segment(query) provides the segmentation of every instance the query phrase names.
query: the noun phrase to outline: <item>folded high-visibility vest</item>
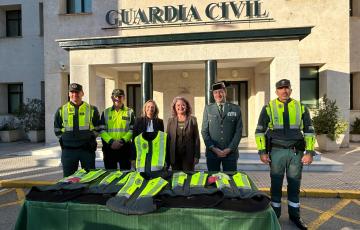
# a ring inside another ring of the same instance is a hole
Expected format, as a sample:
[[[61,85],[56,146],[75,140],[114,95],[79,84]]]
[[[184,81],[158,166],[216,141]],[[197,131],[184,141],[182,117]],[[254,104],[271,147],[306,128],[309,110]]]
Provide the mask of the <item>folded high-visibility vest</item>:
[[[111,172],[107,175],[97,184],[95,184],[89,187],[89,193],[113,193],[118,192],[120,188],[119,188],[115,191],[112,185],[117,181],[117,179],[121,178],[125,173],[120,171],[121,170],[117,170],[112,172]]]
[[[129,179],[116,196],[108,200],[106,205],[110,209],[116,212],[129,215],[130,214],[143,214],[155,211],[157,208],[153,201],[153,197],[159,193],[168,183],[168,182],[160,177],[146,181],[141,177],[140,173],[136,173],[136,174],[129,176]]]

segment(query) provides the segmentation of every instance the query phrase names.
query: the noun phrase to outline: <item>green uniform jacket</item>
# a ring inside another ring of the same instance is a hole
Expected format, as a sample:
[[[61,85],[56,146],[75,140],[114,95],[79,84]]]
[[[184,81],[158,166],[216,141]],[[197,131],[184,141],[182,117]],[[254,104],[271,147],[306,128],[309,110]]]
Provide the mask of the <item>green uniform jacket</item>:
[[[62,148],[87,148],[87,145],[92,144],[96,144],[96,136],[99,129],[100,116],[97,107],[91,105],[91,107],[94,111],[91,121],[94,127],[94,131],[86,130],[79,130],[78,111],[79,107],[70,102],[71,104],[75,106],[74,124],[73,131],[62,132],[61,129],[65,127],[63,127],[63,120],[61,114],[62,107],[58,108],[58,109],[55,115],[54,122],[54,130],[55,134],[59,139],[60,144]]]
[[[208,148],[212,147],[216,147],[222,149],[229,148],[233,151],[226,157],[229,159],[237,159],[239,154],[238,153],[238,146],[241,138],[242,132],[242,120],[240,108],[239,106],[231,103],[226,102],[224,105],[223,117],[221,117],[219,112],[218,105],[214,103],[205,106],[203,117],[202,129],[201,131],[206,147],[206,156],[210,158],[217,158],[217,155]]]

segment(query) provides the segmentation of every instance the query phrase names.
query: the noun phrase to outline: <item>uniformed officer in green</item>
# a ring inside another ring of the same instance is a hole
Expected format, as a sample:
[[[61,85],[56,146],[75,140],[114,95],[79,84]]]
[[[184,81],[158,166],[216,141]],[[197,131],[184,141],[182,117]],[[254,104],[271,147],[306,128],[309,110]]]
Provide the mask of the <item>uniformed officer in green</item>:
[[[135,118],[133,110],[129,108],[124,105],[125,97],[124,90],[120,89],[113,89],[111,98],[113,102],[113,106],[108,108],[102,113],[101,118],[101,128],[100,135],[102,139],[103,149],[103,155],[104,165],[106,169],[117,169],[117,165],[119,164],[120,169],[126,170],[131,168],[130,158],[131,154],[130,144],[132,139],[133,131],[133,127]]]
[[[226,87],[224,82],[217,82],[212,85],[212,91],[215,101],[216,102],[205,106],[203,117],[202,129],[201,131],[206,147],[207,166],[209,171],[220,171],[220,164],[222,167],[223,171],[237,171],[238,147],[242,133],[242,120],[240,108],[239,106],[226,101]]]
[[[279,218],[281,214],[281,200],[283,179],[286,171],[288,185],[287,189],[288,197],[288,211],[290,220],[300,229],[307,229],[306,225],[300,217],[300,208],[299,197],[301,177],[303,165],[308,165],[312,163],[314,153],[314,142],[315,144],[314,130],[308,109],[298,101],[291,98],[290,97],[292,91],[290,81],[286,79],[282,79],[276,83],[276,93],[279,98],[270,101],[268,105],[264,106],[261,112],[255,134],[257,147],[260,155],[260,160],[266,164],[270,164],[271,190],[271,194],[272,206]]]
[[[76,83],[71,83],[69,86],[69,95],[70,101],[65,104],[58,109],[55,115],[54,124],[54,131],[59,140],[62,150],[61,160],[63,168],[64,177],[71,175],[77,171],[79,160],[81,164],[81,167],[86,170],[95,169],[95,153],[97,145],[96,140],[96,136],[99,129],[99,113],[97,108],[81,100],[83,99],[84,93],[81,85]]]

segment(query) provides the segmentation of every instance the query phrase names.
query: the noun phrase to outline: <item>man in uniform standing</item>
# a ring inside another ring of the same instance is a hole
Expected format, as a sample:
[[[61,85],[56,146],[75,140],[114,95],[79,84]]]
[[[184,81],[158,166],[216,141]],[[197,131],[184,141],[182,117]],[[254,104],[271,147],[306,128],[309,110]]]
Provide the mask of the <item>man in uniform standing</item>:
[[[314,142],[315,144],[314,130],[308,109],[298,101],[291,98],[290,97],[292,91],[290,81],[286,79],[282,79],[276,83],[276,93],[279,98],[270,101],[268,105],[264,106],[261,112],[255,134],[257,147],[260,155],[260,160],[266,164],[270,164],[271,190],[271,194],[272,206],[278,218],[281,216],[281,202],[283,178],[286,171],[288,185],[287,189],[288,197],[288,212],[290,220],[300,229],[307,229],[306,225],[300,217],[300,208],[299,197],[301,177],[303,164],[307,165],[312,163],[314,153]]]
[[[69,95],[70,101],[65,104],[56,111],[54,122],[54,130],[55,134],[59,139],[62,151],[61,159],[64,177],[71,175],[77,170],[79,161],[80,161],[81,167],[86,170],[95,169],[95,153],[97,145],[96,141],[96,137],[99,126],[99,113],[97,108],[81,100],[83,99],[84,93],[80,84],[74,83],[69,85]]]
[[[223,171],[237,171],[238,147],[242,133],[242,121],[240,107],[232,103],[226,102],[226,87],[224,82],[220,82],[212,84],[212,91],[215,101],[216,102],[205,106],[203,117],[202,129],[201,131],[206,147],[207,166],[209,171],[220,171],[220,164],[222,167]]]
[[[135,118],[133,110],[129,108],[124,105],[125,95],[124,91],[121,89],[114,89],[111,98],[113,102],[113,106],[108,108],[102,113],[101,118],[101,128],[100,135],[102,139],[103,146],[103,150],[104,164],[106,169],[117,169],[118,162],[121,170],[127,170],[131,168],[130,158],[131,154],[130,141],[131,143],[133,132],[133,127]]]

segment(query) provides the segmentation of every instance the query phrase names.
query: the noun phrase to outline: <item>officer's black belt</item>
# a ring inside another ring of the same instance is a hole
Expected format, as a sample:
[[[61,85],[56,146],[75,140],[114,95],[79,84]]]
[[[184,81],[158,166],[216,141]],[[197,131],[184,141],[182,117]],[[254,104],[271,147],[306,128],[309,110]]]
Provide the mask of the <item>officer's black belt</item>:
[[[295,145],[287,146],[280,145],[276,144],[272,144],[272,148],[288,149],[296,149]]]

